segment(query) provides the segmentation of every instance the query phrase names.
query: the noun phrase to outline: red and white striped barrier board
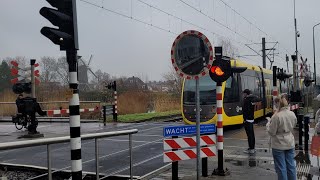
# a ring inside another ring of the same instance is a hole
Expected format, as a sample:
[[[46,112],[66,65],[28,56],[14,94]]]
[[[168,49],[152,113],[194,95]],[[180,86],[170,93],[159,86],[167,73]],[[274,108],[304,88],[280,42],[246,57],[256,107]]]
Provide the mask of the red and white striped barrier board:
[[[164,152],[164,162],[170,162],[184,160],[192,159],[197,158],[196,149],[197,148],[193,148],[193,149],[180,150],[176,151],[170,151]],[[201,150],[200,154],[201,158],[208,157],[216,156],[217,153],[216,146],[211,146],[213,147],[205,147],[201,148]]]
[[[164,149],[164,150],[175,149],[185,148],[192,147],[196,147],[197,143],[196,142],[196,137],[184,137],[182,138],[168,139],[164,139],[163,143]],[[216,143],[216,135],[204,135],[200,137],[200,146],[204,146],[205,145],[209,146],[217,144]]]
[[[60,115],[65,114],[69,114],[69,109],[63,109],[59,110],[46,110],[47,112],[47,116],[59,115],[62,114]],[[99,111],[99,108],[83,108],[85,109],[80,109],[80,113],[91,112]]]

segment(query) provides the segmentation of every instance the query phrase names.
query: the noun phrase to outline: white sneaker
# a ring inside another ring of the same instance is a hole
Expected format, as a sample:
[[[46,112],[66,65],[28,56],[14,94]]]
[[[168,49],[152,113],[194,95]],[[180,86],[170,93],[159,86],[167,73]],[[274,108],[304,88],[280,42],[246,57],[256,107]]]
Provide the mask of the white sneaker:
[[[256,152],[256,150],[254,149],[250,149],[249,152],[249,154],[255,154]]]
[[[247,154],[249,154],[250,149],[249,148],[243,151],[243,152]]]
[[[249,148],[243,151],[243,152],[247,154],[255,154],[256,152],[256,150],[254,149],[249,149]]]

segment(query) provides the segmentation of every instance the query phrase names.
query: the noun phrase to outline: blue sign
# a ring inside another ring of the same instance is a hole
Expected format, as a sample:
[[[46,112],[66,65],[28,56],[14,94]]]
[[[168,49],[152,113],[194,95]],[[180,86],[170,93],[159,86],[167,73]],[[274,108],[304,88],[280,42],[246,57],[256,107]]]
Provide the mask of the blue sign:
[[[172,136],[176,136],[191,135],[196,134],[196,125],[186,125],[184,126],[174,126],[164,127],[163,132],[163,136],[165,137]],[[216,132],[216,128],[215,124],[203,124],[201,125],[200,126],[200,134],[211,134]]]

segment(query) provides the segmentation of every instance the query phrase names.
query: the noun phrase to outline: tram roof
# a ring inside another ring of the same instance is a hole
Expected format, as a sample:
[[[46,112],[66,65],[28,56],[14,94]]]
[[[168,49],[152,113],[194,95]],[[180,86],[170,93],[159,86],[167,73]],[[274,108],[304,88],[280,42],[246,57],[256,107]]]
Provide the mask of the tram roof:
[[[244,61],[235,59],[231,59],[231,66],[242,67],[247,67],[249,69],[257,71],[260,71],[260,66],[250,64]],[[267,69],[263,68],[262,67],[263,72],[268,74],[272,74],[273,73],[272,70]]]

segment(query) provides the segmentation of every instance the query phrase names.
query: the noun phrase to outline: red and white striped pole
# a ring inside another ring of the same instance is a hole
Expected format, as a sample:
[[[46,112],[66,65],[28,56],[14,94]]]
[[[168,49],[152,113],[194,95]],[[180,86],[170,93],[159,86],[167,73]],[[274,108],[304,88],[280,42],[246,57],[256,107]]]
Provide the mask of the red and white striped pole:
[[[117,92],[116,85],[116,81],[113,82],[114,94],[114,118],[113,116],[114,121],[117,121]]]
[[[222,107],[222,82],[217,82],[216,91],[216,92],[217,110],[216,108],[217,116],[217,140],[218,158],[218,173],[224,172],[223,163],[223,124]]]

